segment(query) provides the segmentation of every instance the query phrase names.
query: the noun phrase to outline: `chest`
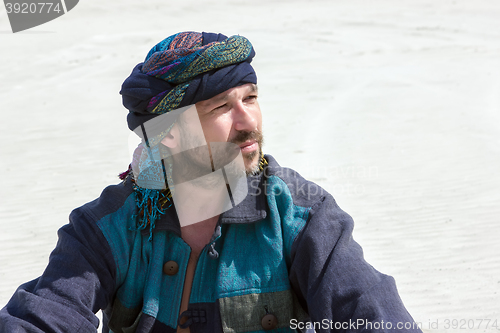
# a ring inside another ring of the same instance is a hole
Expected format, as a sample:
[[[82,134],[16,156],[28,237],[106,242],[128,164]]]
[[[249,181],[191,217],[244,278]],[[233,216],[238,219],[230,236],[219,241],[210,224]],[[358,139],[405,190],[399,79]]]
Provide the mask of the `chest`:
[[[142,251],[133,256],[132,265],[126,280],[118,294],[127,299],[130,305],[134,307],[143,305],[140,312],[156,319],[157,325],[165,326],[171,329],[177,328],[179,315],[187,310],[187,317],[190,322],[189,329],[191,333],[210,331],[223,332],[240,327],[235,331],[262,331],[261,320],[269,312],[277,316],[280,323],[285,323],[294,317],[294,303],[288,277],[288,272],[284,242],[282,238],[283,232],[274,225],[263,221],[255,224],[225,226],[220,237],[215,240],[215,249],[219,256],[208,256],[209,246],[202,247],[196,260],[189,260],[201,239],[205,245],[209,242],[214,230],[198,234],[193,232],[183,233],[182,238],[170,233],[156,233],[147,254]],[[177,266],[175,273],[166,274],[163,268],[166,263],[173,263]],[[150,258],[145,263],[144,258]]]

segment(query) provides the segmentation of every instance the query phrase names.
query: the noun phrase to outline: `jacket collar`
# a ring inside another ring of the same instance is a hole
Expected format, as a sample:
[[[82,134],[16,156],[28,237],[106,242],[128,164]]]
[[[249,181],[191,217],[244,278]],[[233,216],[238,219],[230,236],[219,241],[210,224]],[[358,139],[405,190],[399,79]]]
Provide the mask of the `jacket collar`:
[[[221,215],[221,220],[223,224],[233,224],[252,223],[266,218],[267,214],[267,205],[265,193],[265,168],[259,175],[247,177],[248,194],[243,201]]]

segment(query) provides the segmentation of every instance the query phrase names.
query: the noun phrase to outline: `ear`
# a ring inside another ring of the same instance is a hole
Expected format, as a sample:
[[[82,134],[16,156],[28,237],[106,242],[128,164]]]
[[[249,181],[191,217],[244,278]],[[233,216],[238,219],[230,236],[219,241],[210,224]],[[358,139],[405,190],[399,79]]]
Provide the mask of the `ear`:
[[[160,142],[169,148],[173,148],[177,147],[178,143],[179,133],[177,126],[177,124],[175,124],[169,132]]]

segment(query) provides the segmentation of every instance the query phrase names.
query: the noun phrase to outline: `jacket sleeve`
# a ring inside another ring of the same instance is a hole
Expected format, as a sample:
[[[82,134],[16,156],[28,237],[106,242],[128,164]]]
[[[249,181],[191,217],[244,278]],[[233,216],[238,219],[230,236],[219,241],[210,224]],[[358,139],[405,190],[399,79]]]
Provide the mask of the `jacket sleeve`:
[[[320,327],[316,332],[421,332],[405,308],[400,298],[393,278],[377,271],[364,260],[362,249],[352,238],[353,224],[352,218],[340,209],[331,195],[327,194],[312,206],[307,223],[294,241],[291,254],[290,281],[299,301],[308,313],[312,322],[329,323]]]
[[[59,239],[55,249],[50,255],[49,262],[42,276],[19,287],[9,302],[0,312],[0,333],[49,332],[96,332],[100,321],[94,314],[100,309],[106,308],[112,298],[115,281],[115,267],[110,248],[105,238],[95,223],[89,223],[89,219],[81,209],[77,209],[70,215],[70,223],[60,229],[58,233]]]

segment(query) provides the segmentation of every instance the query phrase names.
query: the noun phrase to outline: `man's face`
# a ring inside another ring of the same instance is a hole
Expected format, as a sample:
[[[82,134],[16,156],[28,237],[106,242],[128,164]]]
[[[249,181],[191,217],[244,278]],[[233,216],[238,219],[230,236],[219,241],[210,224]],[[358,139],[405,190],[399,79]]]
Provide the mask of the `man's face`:
[[[253,174],[258,168],[260,155],[259,153],[263,142],[262,131],[262,118],[260,109],[257,99],[258,93],[256,85],[250,83],[244,85],[232,88],[210,99],[196,103],[196,107],[201,125],[204,133],[205,139],[208,144],[212,142],[230,142],[239,146],[243,156],[247,174]]]

